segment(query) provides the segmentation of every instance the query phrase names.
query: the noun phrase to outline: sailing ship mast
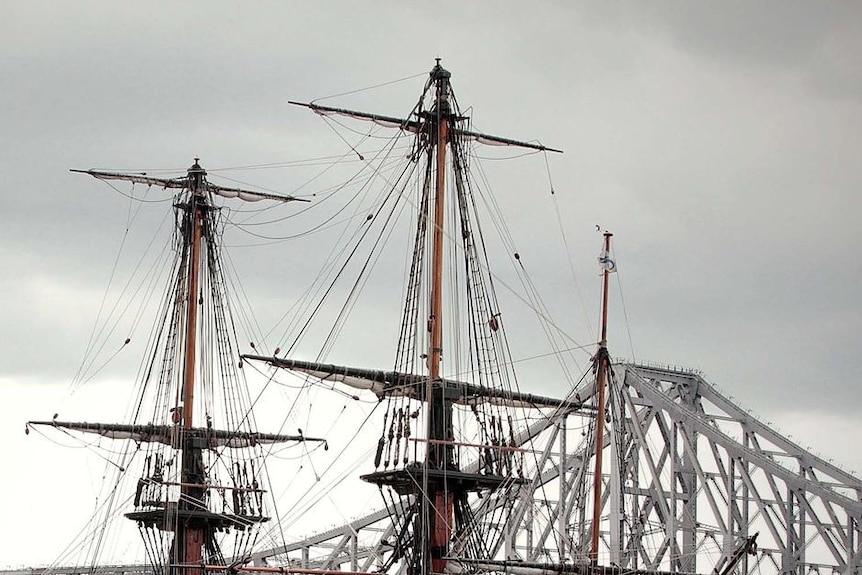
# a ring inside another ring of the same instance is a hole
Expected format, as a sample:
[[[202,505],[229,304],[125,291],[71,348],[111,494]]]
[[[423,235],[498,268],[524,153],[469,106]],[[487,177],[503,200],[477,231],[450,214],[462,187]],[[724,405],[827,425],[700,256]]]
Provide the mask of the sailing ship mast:
[[[389,402],[375,457],[375,471],[361,478],[393,493],[387,501],[395,532],[386,542],[393,548],[390,558],[378,565],[377,572],[389,572],[395,561],[405,559],[409,575],[468,572],[502,572],[526,575],[578,574],[583,575],[682,575],[661,569],[598,564],[602,502],[602,468],[610,360],[607,343],[609,276],[615,270],[611,254],[611,233],[604,232],[603,251],[599,258],[603,271],[600,337],[592,368],[596,374],[592,519],[590,536],[580,538],[588,553],[588,561],[566,557],[566,546],[562,546],[558,562],[523,561],[509,555],[503,560],[474,552],[498,548],[488,539],[481,540],[482,550],[471,546],[469,530],[485,528],[472,522],[467,494],[507,489],[523,481],[517,461],[510,455],[521,448],[502,431],[501,418],[489,417],[491,431],[479,446],[479,463],[467,472],[457,449],[467,445],[453,434],[453,407],[474,406],[482,402],[573,410],[583,407],[577,394],[576,401],[561,401],[468,382],[444,375],[443,354],[450,327],[443,324],[444,251],[461,236],[465,253],[473,250],[471,225],[463,208],[458,214],[461,234],[445,230],[447,193],[455,198],[451,201],[462,208],[470,201],[469,185],[465,184],[464,143],[468,140],[524,147],[544,151],[560,151],[532,144],[471,131],[458,110],[450,84],[451,74],[440,65],[439,58],[430,75],[425,94],[434,94],[426,111],[422,106],[423,98],[412,116],[401,118],[326,106],[293,102],[324,116],[335,114],[372,121],[417,135],[410,161],[424,160],[425,172],[419,171],[422,191],[415,244],[395,370],[385,371],[258,355],[245,357],[324,380],[371,391]],[[417,323],[428,329],[421,355],[424,370],[413,370],[414,365],[403,358],[411,352],[416,340],[404,335]],[[408,407],[411,400],[426,406],[426,439],[412,439],[411,422],[419,411]],[[480,307],[484,325],[472,324],[474,332],[502,329],[493,307]],[[408,463],[408,444],[425,443],[424,457]],[[419,295],[428,295],[427,315],[417,322]],[[421,267],[428,270],[426,292],[420,291]],[[280,568],[249,568],[249,571],[280,572]],[[430,262],[423,261],[425,244],[430,247]],[[311,574],[325,571],[296,569]],[[475,270],[469,262],[467,276]],[[561,536],[566,526],[561,516]]]
[[[261,468],[237,459],[215,455],[213,460],[230,460],[230,485],[220,485],[212,479],[213,463],[207,463],[206,452],[227,449],[248,452],[270,443],[323,440],[300,435],[264,434],[250,429],[247,407],[235,406],[232,416],[225,417],[232,429],[214,429],[209,407],[201,409],[195,395],[199,381],[212,386],[211,374],[216,371],[227,380],[220,384],[232,387],[234,397],[241,397],[244,390],[236,389],[239,377],[224,357],[206,357],[218,366],[203,365],[198,358],[204,347],[214,342],[220,353],[230,353],[235,342],[228,342],[232,328],[220,265],[213,195],[241,198],[250,201],[265,199],[287,202],[299,199],[210,184],[197,158],[185,177],[172,179],[88,170],[73,170],[103,180],[119,180],[181,190],[174,207],[182,213],[178,230],[180,241],[178,264],[165,317],[169,325],[165,352],[155,350],[151,366],[162,368],[157,380],[157,402],[151,423],[99,424],[35,420],[28,425],[47,425],[88,433],[95,433],[114,439],[129,439],[144,445],[158,445],[167,450],[147,452],[144,475],[138,482],[134,510],[125,516],[137,522],[144,537],[155,574],[202,575],[204,563],[224,562],[215,534],[233,529],[241,533],[267,521],[263,505],[264,488],[259,484]],[[215,331],[205,329],[198,318],[205,291],[214,299],[212,309]],[[203,426],[195,421],[196,408],[207,416]],[[180,372],[176,387],[171,390],[172,373]],[[167,552],[153,542],[167,538]],[[145,394],[142,390],[138,410],[139,414]],[[171,478],[171,467],[180,470]]]
[[[191,224],[189,253],[187,314],[185,340],[185,360],[182,390],[183,397],[181,425],[184,431],[184,440],[182,444],[181,502],[200,501],[204,500],[205,471],[202,465],[200,449],[192,439],[193,417],[195,382],[197,323],[200,259],[203,222],[207,206],[203,179],[206,173],[195,159],[195,163],[188,171],[190,198],[189,218]],[[185,521],[178,531],[175,545],[180,551],[176,561],[181,564],[196,565],[202,561],[207,540],[207,531],[212,520]],[[200,569],[191,569],[189,575],[200,575]]]
[[[431,507],[427,513],[430,538],[430,571],[434,573],[445,572],[448,547],[454,521],[454,501],[445,485],[429,480],[427,471],[433,469],[445,472],[454,467],[451,444],[454,440],[452,429],[452,406],[445,401],[443,387],[438,383],[440,376],[440,363],[443,351],[443,252],[446,179],[446,158],[451,110],[448,97],[450,73],[441,67],[438,60],[430,78],[436,87],[436,101],[431,113],[431,130],[436,123],[436,181],[434,197],[434,216],[432,222],[433,237],[431,291],[431,306],[429,320],[430,337],[429,342],[427,396],[430,400],[429,409],[425,474],[422,479],[427,501]]]
[[[608,295],[609,287],[609,277],[613,269],[613,262],[610,258],[610,245],[612,234],[605,230],[603,252],[599,259],[603,266],[601,333],[597,352],[594,358],[594,365],[596,373],[597,398],[595,436],[595,463],[593,487],[593,514],[591,526],[591,540],[589,557],[592,564],[597,566],[598,560],[599,535],[601,515],[602,487],[602,461],[603,451],[607,374],[609,359],[607,344]]]
[[[501,323],[482,250],[476,246],[471,219],[472,190],[466,182],[466,142],[475,141],[557,152],[542,145],[484,134],[469,129],[468,119],[458,109],[450,82],[451,75],[437,60],[424,90],[430,103],[426,110],[420,104],[412,117],[400,118],[310,104],[301,104],[322,115],[339,114],[395,126],[417,135],[413,159],[424,159],[424,171],[418,174],[423,184],[411,275],[402,323],[402,335],[395,372],[383,372],[263,356],[247,356],[280,367],[361,387],[376,389],[379,396],[391,399],[375,458],[376,471],[362,476],[363,480],[391,490],[403,501],[391,507],[402,514],[394,556],[407,558],[411,575],[445,572],[452,552],[460,553],[463,549],[450,549],[451,542],[466,534],[471,518],[467,493],[509,488],[524,480],[514,454],[520,450],[514,443],[511,417],[501,412],[486,413],[476,405],[530,402],[532,406],[559,407],[559,401],[502,389],[456,381],[443,377],[444,332],[444,248],[460,235],[469,284],[468,293],[473,337],[481,340],[469,355],[478,363],[473,369],[486,378],[500,370],[505,352],[496,349]],[[482,430],[483,443],[475,445],[483,462],[479,472],[462,471],[456,447],[467,445],[456,441],[453,429],[453,408],[454,404],[469,405]],[[426,404],[426,438],[411,438],[411,421],[418,414],[403,401],[418,400]],[[447,177],[451,173],[454,186],[452,205],[461,228],[456,234],[446,231]],[[420,367],[411,360],[416,349],[417,325],[427,325],[426,347],[419,355],[426,365]],[[407,446],[425,443],[424,459],[409,463]],[[427,322],[418,322],[421,294],[428,295]],[[484,547],[486,541],[460,541],[460,547]],[[424,262],[424,246],[430,244],[430,262]],[[422,288],[422,268],[427,269],[426,288]]]

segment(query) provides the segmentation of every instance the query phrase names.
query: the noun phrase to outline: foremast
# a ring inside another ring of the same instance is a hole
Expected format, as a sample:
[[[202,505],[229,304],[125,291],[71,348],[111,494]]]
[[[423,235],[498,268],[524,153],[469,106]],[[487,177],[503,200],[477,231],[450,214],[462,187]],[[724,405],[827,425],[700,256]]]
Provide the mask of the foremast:
[[[247,395],[237,370],[238,356],[219,252],[213,196],[238,197],[251,201],[262,200],[292,201],[296,198],[209,184],[197,157],[185,177],[169,179],[152,177],[145,174],[124,174],[91,170],[79,171],[103,180],[118,180],[180,190],[173,207],[178,210],[178,258],[162,314],[165,329],[158,329],[147,375],[140,387],[136,417],[147,417],[145,404],[153,403],[150,423],[104,424],[53,421],[31,422],[117,439],[132,440],[144,448],[144,469],[134,496],[135,510],[125,514],[139,525],[154,572],[159,575],[202,575],[206,563],[224,563],[216,534],[225,531],[246,532],[269,519],[265,514],[260,460],[261,446],[279,442],[321,440],[297,435],[259,433],[252,428]],[[217,429],[212,422],[220,408],[213,406],[214,386],[224,385],[223,397],[233,397],[234,405],[221,407],[226,429]],[[223,482],[214,476],[216,464],[227,468],[228,478]],[[215,325],[204,327],[200,317],[205,296],[208,306],[206,319]],[[205,383],[204,404],[196,400],[197,384]],[[195,421],[197,409],[206,417],[204,422]]]

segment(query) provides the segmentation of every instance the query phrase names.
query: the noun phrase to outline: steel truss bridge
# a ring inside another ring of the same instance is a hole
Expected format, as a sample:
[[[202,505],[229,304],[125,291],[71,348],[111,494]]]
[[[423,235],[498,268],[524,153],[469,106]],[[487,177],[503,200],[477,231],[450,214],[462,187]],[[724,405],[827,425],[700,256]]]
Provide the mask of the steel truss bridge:
[[[520,488],[515,500],[480,501],[476,507],[479,521],[497,521],[499,506],[514,504],[514,512],[492,527],[500,534],[490,550],[494,558],[542,562],[576,561],[586,556],[592,513],[592,497],[585,486],[592,485],[595,417],[603,415],[605,426],[600,564],[629,569],[674,571],[684,573],[718,573],[743,540],[757,533],[757,551],[744,556],[733,572],[741,574],[823,574],[862,575],[862,481],[779,434],[719,391],[697,372],[626,363],[615,363],[607,412],[599,414],[562,408],[524,429],[517,439],[531,454],[531,481]],[[395,531],[386,511],[382,509],[331,530],[253,555],[253,564],[373,572],[392,554]],[[95,571],[104,574],[140,575],[146,570],[140,566],[104,566]],[[52,567],[51,574],[76,575],[94,571]],[[0,571],[0,575],[37,575],[45,570]],[[586,387],[575,399],[588,403],[596,389]]]

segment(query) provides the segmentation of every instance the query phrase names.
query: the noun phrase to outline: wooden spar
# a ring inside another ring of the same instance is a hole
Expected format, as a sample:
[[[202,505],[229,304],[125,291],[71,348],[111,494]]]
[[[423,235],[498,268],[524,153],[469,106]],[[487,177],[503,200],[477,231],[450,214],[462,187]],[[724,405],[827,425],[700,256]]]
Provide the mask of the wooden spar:
[[[196,161],[194,165],[189,171],[190,179],[190,209],[192,213],[190,217],[192,227],[190,231],[191,239],[188,275],[186,336],[185,347],[185,359],[183,389],[183,429],[192,429],[193,423],[194,382],[196,362],[196,332],[198,301],[198,291],[203,211],[204,207],[203,176],[204,172]]]
[[[447,405],[441,388],[437,394],[433,387],[440,378],[440,364],[442,353],[443,299],[442,295],[443,251],[445,207],[446,155],[449,133],[449,110],[447,98],[449,73],[440,66],[439,59],[432,75],[436,83],[436,104],[435,109],[437,124],[436,177],[432,248],[431,303],[428,393],[429,411],[428,415],[429,441],[447,440],[448,418],[446,413],[451,407]],[[435,489],[425,490],[429,495],[432,508],[426,518],[431,528],[430,538],[431,558],[430,572],[442,573],[447,569],[445,557],[448,553],[448,544],[451,534],[454,511],[454,500],[444,484],[439,490]],[[445,471],[448,463],[447,453],[451,446],[429,444],[426,454],[426,467],[432,464]]]
[[[593,487],[593,515],[591,529],[591,537],[590,560],[595,566],[598,561],[599,530],[601,514],[602,482],[602,465],[605,413],[605,398],[607,359],[607,327],[608,305],[608,290],[610,269],[605,264],[603,272],[603,284],[601,330],[601,335],[595,359],[597,376],[597,394],[598,398],[595,433],[595,465]],[[610,240],[612,233],[605,231],[604,236],[604,254],[610,254]]]
[[[442,103],[442,98],[438,90],[438,122],[436,168],[436,183],[434,208],[431,300],[431,331],[429,361],[429,382],[440,378],[440,363],[442,355],[442,325],[443,321],[442,312],[442,287],[444,220],[446,149],[448,136],[448,118],[439,109]]]
[[[203,217],[206,206],[204,183],[205,172],[196,160],[189,172],[189,183],[190,193],[189,204],[191,229],[189,233],[191,238],[188,274],[185,356],[183,387],[183,428],[187,433],[193,427],[194,385],[196,358],[199,271],[201,255]],[[178,537],[182,551],[181,562],[193,564],[202,562],[206,534],[204,527],[181,522],[177,526]],[[187,437],[182,444],[182,482],[188,484],[180,488],[185,500],[195,500],[200,489],[191,487],[197,477],[196,461],[199,456],[197,448],[192,446],[192,437]],[[203,571],[199,568],[186,571],[191,575],[199,575]]]

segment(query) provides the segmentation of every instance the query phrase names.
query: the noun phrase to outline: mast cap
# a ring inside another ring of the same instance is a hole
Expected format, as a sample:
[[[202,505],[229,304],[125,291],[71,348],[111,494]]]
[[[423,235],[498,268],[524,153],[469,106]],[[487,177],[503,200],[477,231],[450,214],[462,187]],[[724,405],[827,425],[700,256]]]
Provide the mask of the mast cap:
[[[431,70],[430,74],[431,80],[448,79],[451,77],[451,73],[440,65],[440,58],[436,58],[436,63],[435,67]]]
[[[194,163],[187,171],[188,175],[195,174],[200,174],[205,175],[208,173],[199,165],[199,158],[194,158]]]

